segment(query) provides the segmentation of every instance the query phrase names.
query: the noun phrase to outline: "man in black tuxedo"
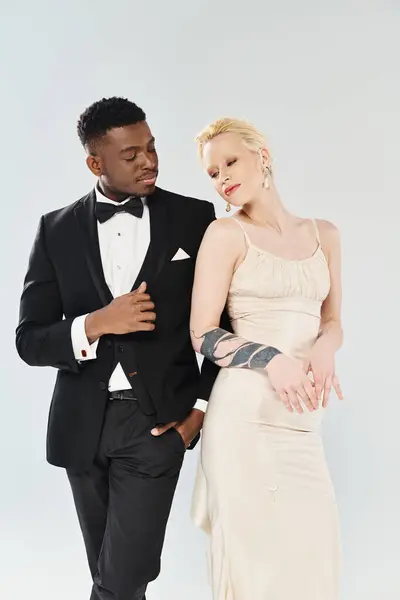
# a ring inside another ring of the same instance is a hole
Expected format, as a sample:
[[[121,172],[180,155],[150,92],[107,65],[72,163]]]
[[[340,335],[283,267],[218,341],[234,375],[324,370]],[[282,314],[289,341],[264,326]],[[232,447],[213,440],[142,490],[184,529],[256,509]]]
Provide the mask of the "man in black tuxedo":
[[[30,258],[21,300],[16,345],[21,358],[31,366],[52,366],[58,370],[49,416],[46,457],[51,464],[67,469],[93,579],[92,600],[143,600],[147,584],[158,576],[165,530],[185,451],[197,443],[207,401],[218,370],[213,363],[205,360],[200,373],[189,335],[190,302],[196,255],[205,230],[215,217],[213,204],[171,193],[156,187],[158,160],[154,139],[143,111],[135,104],[119,97],[94,102],[79,118],[78,133],[87,154],[87,166],[98,179],[95,189],[74,204],[42,216]]]

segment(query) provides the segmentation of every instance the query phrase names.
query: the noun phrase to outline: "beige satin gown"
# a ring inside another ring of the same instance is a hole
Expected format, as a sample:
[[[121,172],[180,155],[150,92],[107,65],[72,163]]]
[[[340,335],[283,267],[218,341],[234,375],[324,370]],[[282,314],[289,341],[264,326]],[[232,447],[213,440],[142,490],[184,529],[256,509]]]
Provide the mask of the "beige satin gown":
[[[340,547],[337,509],[333,488],[325,460],[320,431],[324,408],[313,412],[291,413],[284,407],[264,372],[225,367],[220,371],[211,395],[203,429],[201,457],[196,480],[192,509],[193,521],[210,535],[209,572],[214,600],[337,600]],[[329,269],[321,247],[316,222],[315,227],[318,246],[314,254],[305,260],[286,260],[253,246],[243,224],[237,222],[244,232],[248,254],[233,276],[228,298],[228,308],[235,333],[248,340],[274,346],[290,356],[303,359],[315,341],[319,330],[321,306],[330,289]]]

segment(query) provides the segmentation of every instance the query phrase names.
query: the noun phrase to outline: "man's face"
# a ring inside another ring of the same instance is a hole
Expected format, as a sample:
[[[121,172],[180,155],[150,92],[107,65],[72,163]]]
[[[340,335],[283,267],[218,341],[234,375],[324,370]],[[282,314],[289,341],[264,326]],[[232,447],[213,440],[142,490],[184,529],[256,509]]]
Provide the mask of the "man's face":
[[[135,124],[112,129],[99,141],[95,155],[90,155],[87,159],[87,163],[91,171],[99,177],[106,191],[117,199],[124,196],[147,196],[154,192],[158,171],[158,158],[155,148],[155,140],[146,121],[142,121]]]

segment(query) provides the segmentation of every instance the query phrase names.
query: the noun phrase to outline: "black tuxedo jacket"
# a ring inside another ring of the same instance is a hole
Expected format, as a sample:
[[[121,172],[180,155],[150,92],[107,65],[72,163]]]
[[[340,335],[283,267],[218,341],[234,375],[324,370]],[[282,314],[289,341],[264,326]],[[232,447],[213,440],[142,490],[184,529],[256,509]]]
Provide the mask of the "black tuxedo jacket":
[[[31,366],[52,366],[58,370],[49,416],[47,439],[47,459],[51,464],[72,468],[86,468],[93,461],[100,435],[108,396],[108,381],[118,361],[141,401],[143,410],[149,414],[155,413],[156,422],[162,423],[185,418],[198,398],[207,400],[219,368],[205,360],[200,373],[190,339],[189,323],[191,296],[196,255],[205,230],[215,218],[213,205],[208,202],[185,197],[156,188],[155,192],[148,199],[150,213],[151,241],[147,254],[133,289],[143,281],[147,282],[150,295],[156,306],[157,320],[154,332],[139,332],[120,336],[106,335],[101,338],[97,350],[97,359],[80,363],[74,357],[71,338],[71,325],[74,318],[105,306],[113,299],[103,275],[94,209],[96,195],[92,192],[72,205],[45,215],[41,219],[30,257],[20,305],[20,318],[16,333],[17,350],[23,360]],[[180,247],[185,250],[191,259],[170,261]]]

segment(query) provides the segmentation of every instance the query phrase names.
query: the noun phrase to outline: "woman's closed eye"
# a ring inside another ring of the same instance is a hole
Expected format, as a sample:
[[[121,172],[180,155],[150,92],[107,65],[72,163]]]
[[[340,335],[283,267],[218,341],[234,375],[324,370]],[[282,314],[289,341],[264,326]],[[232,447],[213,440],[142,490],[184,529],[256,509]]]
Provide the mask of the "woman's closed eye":
[[[235,159],[231,159],[226,162],[226,165],[229,167],[236,163],[237,161],[236,157]],[[216,171],[208,173],[212,179],[213,179],[218,176],[218,172]]]

